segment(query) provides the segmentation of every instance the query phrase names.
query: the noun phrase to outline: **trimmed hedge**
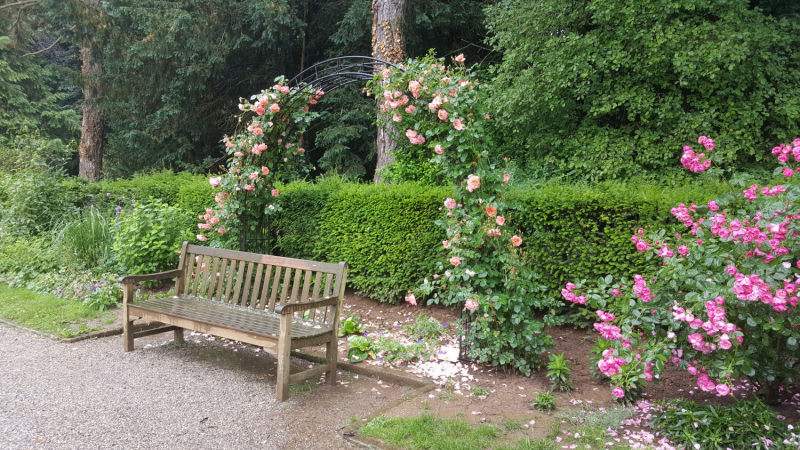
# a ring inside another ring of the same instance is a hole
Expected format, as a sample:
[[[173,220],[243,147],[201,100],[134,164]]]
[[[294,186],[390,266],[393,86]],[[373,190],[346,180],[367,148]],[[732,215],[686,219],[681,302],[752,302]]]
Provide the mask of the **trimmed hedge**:
[[[438,262],[445,262],[444,233],[434,222],[440,218],[443,199],[454,194],[451,188],[421,186],[414,184],[386,185],[356,184],[336,177],[315,182],[297,182],[279,187],[282,212],[273,218],[271,226],[276,239],[274,253],[282,256],[337,262],[344,259],[350,263],[349,283],[360,293],[385,302],[399,302],[407,290],[418,286],[421,279],[434,273]],[[512,191],[520,206],[508,215],[509,224],[519,229],[525,239],[524,248],[541,281],[555,295],[566,282],[612,274],[616,277],[648,272],[656,268],[636,252],[630,241],[631,233],[642,227],[681,229],[668,210],[680,203],[704,203],[733,187],[719,184],[698,184],[668,188],[644,184],[605,183],[587,187],[551,184]],[[197,215],[214,204],[213,193],[206,176],[164,171],[125,180],[91,183],[74,178],[63,182],[64,191],[75,206],[99,205],[112,208],[116,204],[126,205],[120,198],[143,200],[152,196]]]

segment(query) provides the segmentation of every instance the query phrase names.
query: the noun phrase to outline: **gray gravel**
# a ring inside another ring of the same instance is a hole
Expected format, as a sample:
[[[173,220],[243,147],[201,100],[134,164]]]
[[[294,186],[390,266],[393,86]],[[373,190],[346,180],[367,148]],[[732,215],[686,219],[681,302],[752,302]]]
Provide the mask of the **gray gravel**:
[[[0,325],[0,449],[323,449],[352,448],[339,435],[339,430],[356,417],[362,417],[408,392],[407,388],[389,387],[364,378],[335,386],[308,386],[309,392],[295,395],[283,405],[275,399],[274,359],[249,347],[207,341],[198,336],[183,346],[163,345],[172,333],[137,339],[134,352],[123,353],[121,336],[95,339],[68,344],[52,341],[27,332]]]

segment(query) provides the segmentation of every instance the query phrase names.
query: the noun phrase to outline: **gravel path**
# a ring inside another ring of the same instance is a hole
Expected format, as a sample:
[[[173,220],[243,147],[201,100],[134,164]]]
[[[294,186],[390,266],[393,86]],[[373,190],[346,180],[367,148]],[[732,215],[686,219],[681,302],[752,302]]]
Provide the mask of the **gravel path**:
[[[137,339],[135,352],[123,353],[121,336],[95,339],[68,344],[56,342],[0,324],[0,449],[327,449],[352,448],[340,436],[339,430],[356,417],[362,417],[411,391],[406,388],[386,385],[367,378],[354,379],[347,374],[339,376],[347,382],[332,387],[312,384],[299,387],[310,392],[296,394],[283,405],[275,399],[275,360],[251,347],[187,336],[188,346],[164,345],[172,333]]]

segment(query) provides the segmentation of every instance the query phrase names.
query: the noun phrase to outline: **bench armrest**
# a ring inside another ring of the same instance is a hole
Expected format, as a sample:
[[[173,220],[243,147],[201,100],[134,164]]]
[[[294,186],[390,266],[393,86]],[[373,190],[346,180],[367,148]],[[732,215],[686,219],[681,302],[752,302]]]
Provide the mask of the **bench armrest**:
[[[287,315],[299,311],[303,311],[325,306],[334,305],[338,304],[339,298],[337,297],[330,297],[317,300],[313,300],[309,302],[298,303],[294,303],[286,305],[279,305],[275,307],[275,313],[282,315]]]
[[[144,281],[148,281],[175,278],[180,276],[182,271],[178,269],[168,271],[152,274],[139,275],[123,276],[118,279],[118,282],[124,284],[132,284]]]

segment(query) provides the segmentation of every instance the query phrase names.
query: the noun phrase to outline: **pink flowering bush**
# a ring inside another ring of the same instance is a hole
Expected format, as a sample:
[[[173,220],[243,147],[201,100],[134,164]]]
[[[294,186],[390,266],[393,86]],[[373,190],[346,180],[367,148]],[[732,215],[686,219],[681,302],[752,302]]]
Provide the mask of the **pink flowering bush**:
[[[215,207],[199,217],[197,239],[221,247],[236,247],[241,233],[241,217],[246,214],[253,218],[253,224],[261,217],[273,215],[281,210],[278,200],[280,191],[274,187],[276,182],[285,181],[308,172],[309,167],[305,154],[305,149],[300,146],[300,139],[306,127],[317,115],[308,108],[324,95],[323,91],[307,88],[289,88],[281,76],[274,86],[252,96],[250,100],[241,100],[239,121],[242,125],[238,134],[224,137],[223,141],[229,156],[226,173],[208,179],[215,192]]]
[[[511,178],[500,165],[490,163],[485,125],[492,118],[483,111],[484,96],[474,75],[458,59],[453,66],[445,67],[444,61],[429,56],[416,60],[410,60],[398,69],[386,69],[376,77],[371,88],[382,101],[381,108],[397,132],[395,139],[402,145],[397,164],[390,165],[386,177],[400,180],[398,169],[411,163],[410,155],[420,158],[443,180],[457,185],[455,198],[442,199],[442,220],[435,222],[446,231],[447,239],[441,245],[449,251],[448,259],[440,263],[438,273],[431,275],[417,291],[420,296],[428,296],[431,303],[458,304],[473,312],[472,329],[466,338],[472,342],[470,356],[480,361],[496,365],[508,365],[529,374],[540,353],[552,347],[552,338],[542,332],[544,326],[557,324],[556,318],[546,313],[541,321],[534,315],[534,308],[547,309],[556,302],[542,295],[543,289],[525,261],[524,237],[506,220],[505,213],[514,205],[508,189]]]
[[[790,182],[795,171],[789,163],[800,166],[800,138],[772,150],[781,165],[774,172],[787,178],[786,183],[774,186],[742,185],[743,189],[702,205],[680,204],[671,210],[683,228],[672,234],[664,232],[648,235],[641,229],[630,238],[638,250],[662,261],[663,267],[651,277],[636,276],[632,285],[622,280],[614,285],[608,276],[592,288],[570,284],[561,292],[565,300],[597,308],[600,321],[594,325],[602,337],[596,348],[598,370],[627,396],[633,396],[648,382],[659,376],[666,363],[674,363],[696,376],[696,386],[686,387],[728,396],[735,388],[732,380],[745,376],[762,388],[761,394],[772,402],[778,400],[782,385],[790,385],[798,375],[800,320],[798,305],[800,274],[800,188]],[[693,159],[681,162],[691,170],[704,171],[710,165]],[[701,136],[708,151],[715,149],[712,140]],[[608,308],[616,308],[616,316],[608,312]]]

